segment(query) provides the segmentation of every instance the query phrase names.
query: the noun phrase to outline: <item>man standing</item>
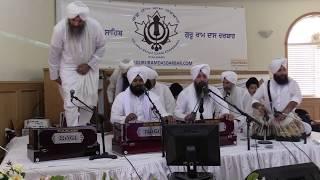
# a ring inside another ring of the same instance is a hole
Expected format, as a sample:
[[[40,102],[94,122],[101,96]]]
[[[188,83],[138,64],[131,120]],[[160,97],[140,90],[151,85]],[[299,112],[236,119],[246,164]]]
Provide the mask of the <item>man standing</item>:
[[[176,105],[174,116],[179,120],[190,121],[205,119],[224,118],[229,120],[233,120],[232,114],[229,114],[229,110],[224,107],[228,107],[227,103],[226,103],[214,95],[209,93],[206,89],[209,89],[217,94],[221,97],[221,94],[218,89],[212,86],[208,86],[208,81],[210,74],[210,69],[209,65],[205,64],[199,64],[201,65],[196,65],[191,68],[191,73],[193,82],[180,93],[177,100]]]
[[[159,116],[154,112],[153,107],[146,94],[145,93],[145,89],[144,85],[147,79],[146,67],[140,66],[131,67],[127,73],[127,75],[130,85],[126,90],[117,95],[112,106],[111,113],[111,122],[113,123],[117,122],[122,124],[137,120],[145,122],[152,121],[160,121]],[[161,116],[165,118],[168,114],[162,105],[158,96],[151,92],[148,92],[151,99],[159,111]]]
[[[158,73],[153,69],[149,67],[146,67],[147,75],[147,79],[148,79],[145,85],[146,85],[146,88],[155,94],[159,96],[161,102],[168,114],[169,113],[172,116],[175,108],[175,100],[168,86],[156,81],[156,80],[158,77]]]
[[[121,61],[118,68],[115,68],[115,69],[109,79],[110,82],[107,89],[108,100],[110,104],[112,104],[115,98],[120,92],[125,91],[129,84],[127,77],[127,73],[128,69],[134,65],[134,64],[133,60],[125,59]]]
[[[88,17],[89,13],[89,9],[86,5],[79,1],[68,4],[67,9],[67,17],[61,20],[54,28],[51,43],[48,64],[49,62],[50,79],[56,81],[62,88],[63,92],[64,106],[67,126],[77,126],[86,125],[90,120],[92,113],[86,111],[77,107],[77,106],[84,106],[80,104],[75,105],[76,101],[71,99],[71,94],[76,96],[90,106],[96,106],[98,98],[99,63],[105,52],[105,38],[102,27],[97,21],[92,18]]]
[[[246,89],[236,86],[237,81],[238,77],[236,73],[232,71],[224,71],[221,75],[221,80],[223,85],[222,94],[222,95],[226,101],[234,105],[244,112],[249,113],[247,114],[252,114],[252,109],[251,105],[252,103],[252,99],[250,95]],[[235,123],[235,128],[239,131],[237,132],[241,132],[245,133],[245,131],[246,117],[242,116],[234,107],[230,106],[229,105],[230,112],[235,118],[237,123]]]
[[[273,121],[273,125],[277,125],[281,126],[280,129],[284,130],[285,136],[291,137],[291,135],[286,133],[290,131],[286,130],[293,127],[284,126],[284,124],[288,124],[291,122],[286,122],[284,121],[287,117],[292,118],[295,122],[296,118],[292,117],[290,113],[294,112],[295,108],[301,103],[302,99],[302,95],[299,86],[296,81],[288,77],[287,66],[287,60],[283,58],[279,58],[272,61],[271,65],[269,66],[270,70],[273,75],[273,79],[269,80],[262,84],[253,97],[252,107],[258,110],[259,114],[262,116],[268,116]],[[304,123],[304,129],[307,134],[311,132],[310,125]]]

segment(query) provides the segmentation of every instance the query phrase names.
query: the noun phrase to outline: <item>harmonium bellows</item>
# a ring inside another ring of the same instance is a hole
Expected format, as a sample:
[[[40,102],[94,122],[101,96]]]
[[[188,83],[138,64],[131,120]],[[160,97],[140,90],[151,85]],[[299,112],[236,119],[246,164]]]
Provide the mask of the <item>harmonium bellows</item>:
[[[94,155],[100,153],[100,146],[97,141],[97,136],[96,129],[91,126],[83,126],[79,127],[55,128],[40,128],[30,129],[29,134],[29,143],[27,146],[28,156],[31,161],[36,162],[52,160],[71,158],[86,156]]]
[[[131,154],[143,153],[152,152],[157,152],[161,151],[161,126],[160,122],[141,122],[137,123],[125,123],[127,124],[114,123],[113,130],[114,136],[112,140],[112,150],[118,154],[122,154],[126,153]],[[234,122],[226,120],[205,120],[201,121],[197,121],[194,123],[219,124],[220,146],[231,145],[236,144],[237,137],[234,132]]]

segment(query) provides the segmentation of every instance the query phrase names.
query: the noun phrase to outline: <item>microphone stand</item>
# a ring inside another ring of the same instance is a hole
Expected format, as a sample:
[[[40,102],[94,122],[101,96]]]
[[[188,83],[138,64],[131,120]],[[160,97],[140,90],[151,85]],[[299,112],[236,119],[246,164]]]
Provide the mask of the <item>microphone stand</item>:
[[[263,140],[258,141],[258,144],[272,144],[272,142],[267,140],[267,137],[268,125],[264,124],[266,125],[263,125],[263,132],[264,130]],[[264,118],[266,122],[270,119],[269,118],[267,115],[265,111],[265,117]]]
[[[204,110],[203,103],[204,105],[204,100],[203,96],[202,96],[199,103],[199,107],[200,119],[203,120],[204,120],[203,114]]]
[[[161,145],[162,153],[162,157],[165,157],[164,146],[164,133],[163,135],[164,129],[164,121],[162,116],[158,109],[150,97],[148,91],[146,90],[145,89],[144,93],[148,98],[153,107],[152,108],[159,117],[160,118],[161,130]]]
[[[196,116],[197,112],[199,111],[200,116],[200,120],[204,120],[203,114],[204,110],[203,104],[204,102],[204,95],[205,87],[202,87],[202,90],[200,98],[195,106],[196,107],[193,110],[191,113],[192,114],[194,119],[197,117]],[[194,122],[194,121],[193,119],[193,124]],[[197,107],[198,105],[198,108],[196,108]]]
[[[100,130],[102,142],[103,150],[102,154],[93,155],[89,157],[89,160],[99,159],[106,158],[116,159],[117,157],[116,155],[112,155],[105,151],[105,146],[104,129],[104,119],[99,117],[97,111],[96,107],[92,108],[85,103],[77,97],[76,96],[72,96],[71,99],[71,103],[73,99],[77,100],[79,102],[89,109],[93,114],[93,116],[92,117],[97,121],[95,122],[99,122],[101,127]]]
[[[215,95],[215,96],[219,98],[235,109],[242,115],[246,117],[247,129],[247,149],[250,150],[250,136],[249,132],[250,128],[250,124],[252,121],[257,123],[261,125],[261,123],[252,117],[251,116],[240,109],[235,105],[227,101],[223,98],[210,89],[208,87],[208,91]]]

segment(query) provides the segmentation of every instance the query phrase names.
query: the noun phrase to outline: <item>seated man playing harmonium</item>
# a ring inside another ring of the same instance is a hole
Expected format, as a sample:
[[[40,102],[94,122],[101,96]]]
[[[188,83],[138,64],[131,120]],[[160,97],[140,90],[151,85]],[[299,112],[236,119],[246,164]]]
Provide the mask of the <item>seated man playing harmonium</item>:
[[[145,92],[145,84],[147,77],[144,66],[135,66],[131,67],[127,73],[127,77],[129,81],[130,85],[126,90],[117,95],[112,106],[111,113],[111,119],[110,119],[112,123],[121,123],[121,124],[138,121],[143,122],[160,121],[160,117],[156,114],[152,104],[147,96]],[[163,118],[167,119],[168,114],[162,104],[158,96],[153,93],[148,91],[149,96],[160,113]]]
[[[209,78],[210,74],[210,69],[209,65],[205,64],[202,64],[191,67],[191,74],[194,81],[180,93],[177,100],[174,115],[176,119],[188,122],[192,122],[196,120],[213,119],[218,118],[230,120],[233,120],[233,116],[229,112],[227,103],[217,97],[213,94],[209,92],[209,90],[216,93],[217,95],[222,96],[220,92],[217,88],[208,85]]]

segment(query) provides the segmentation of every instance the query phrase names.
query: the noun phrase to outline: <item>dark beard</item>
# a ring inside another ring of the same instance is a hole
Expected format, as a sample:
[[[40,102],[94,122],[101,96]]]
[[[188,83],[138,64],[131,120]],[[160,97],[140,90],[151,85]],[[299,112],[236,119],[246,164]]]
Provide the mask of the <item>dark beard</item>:
[[[198,83],[194,82],[194,85],[196,93],[198,99],[201,98],[201,95],[203,91],[204,87],[208,88],[208,84],[205,82],[200,82]],[[204,97],[208,95],[208,91],[207,91],[205,92],[204,93]]]
[[[74,38],[78,38],[81,37],[81,36],[83,33],[86,25],[84,21],[84,24],[81,25],[76,27],[74,26],[68,21],[68,30],[70,37]]]
[[[127,87],[129,87],[129,82],[126,75],[123,75],[123,91],[126,90]]]
[[[152,85],[150,80],[148,79],[145,84],[146,88],[149,90],[153,89],[152,88]]]
[[[285,85],[289,83],[288,77],[289,76],[285,75],[278,76],[274,74],[273,77],[276,82],[280,85]]]
[[[139,96],[143,94],[144,92],[143,86],[141,85],[133,86],[131,85],[129,86],[131,91],[134,95]]]

